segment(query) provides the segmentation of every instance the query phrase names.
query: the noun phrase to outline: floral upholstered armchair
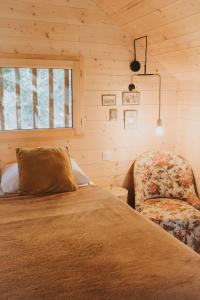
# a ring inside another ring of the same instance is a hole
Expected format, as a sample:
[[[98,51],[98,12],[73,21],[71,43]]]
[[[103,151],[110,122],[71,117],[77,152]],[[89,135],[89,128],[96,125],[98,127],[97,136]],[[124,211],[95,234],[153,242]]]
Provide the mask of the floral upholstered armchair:
[[[159,225],[199,253],[200,253],[200,201],[197,195],[193,173],[191,168],[187,161],[180,156],[170,152],[158,151],[157,152],[153,151],[144,154],[135,161],[134,172],[135,208],[143,215]]]

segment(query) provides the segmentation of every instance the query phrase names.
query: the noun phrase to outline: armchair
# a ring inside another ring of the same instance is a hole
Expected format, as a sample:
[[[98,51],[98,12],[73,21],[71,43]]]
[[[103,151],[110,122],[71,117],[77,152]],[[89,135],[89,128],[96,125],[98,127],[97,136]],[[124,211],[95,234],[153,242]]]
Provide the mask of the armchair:
[[[200,201],[198,197],[192,170],[188,162],[182,157],[171,152],[159,151],[152,151],[142,155],[135,161],[134,168],[134,181],[135,207],[141,214],[158,224],[164,229],[189,246],[199,253],[200,253]]]

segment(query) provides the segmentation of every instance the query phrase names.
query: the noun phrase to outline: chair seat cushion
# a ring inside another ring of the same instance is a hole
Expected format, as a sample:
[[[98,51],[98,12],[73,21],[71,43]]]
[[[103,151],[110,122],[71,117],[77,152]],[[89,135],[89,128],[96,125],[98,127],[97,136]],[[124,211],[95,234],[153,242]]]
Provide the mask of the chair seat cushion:
[[[144,201],[138,206],[136,208],[142,215],[150,219],[154,222],[158,224],[164,229],[186,244],[191,247],[196,251],[200,253],[200,211],[196,209],[191,205],[185,201],[181,200],[166,198],[158,198]]]

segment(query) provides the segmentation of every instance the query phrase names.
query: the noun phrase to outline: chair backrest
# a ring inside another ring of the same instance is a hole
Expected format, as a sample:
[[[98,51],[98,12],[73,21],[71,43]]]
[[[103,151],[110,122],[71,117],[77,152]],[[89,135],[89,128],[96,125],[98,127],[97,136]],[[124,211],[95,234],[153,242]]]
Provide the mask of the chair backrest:
[[[142,154],[139,158],[136,159],[134,169],[134,180],[135,198],[136,206],[141,205],[143,201],[148,199],[159,198],[167,198],[186,199],[192,195],[196,196],[195,190],[194,179],[193,173],[191,167],[186,159],[174,153],[165,151],[153,151]]]

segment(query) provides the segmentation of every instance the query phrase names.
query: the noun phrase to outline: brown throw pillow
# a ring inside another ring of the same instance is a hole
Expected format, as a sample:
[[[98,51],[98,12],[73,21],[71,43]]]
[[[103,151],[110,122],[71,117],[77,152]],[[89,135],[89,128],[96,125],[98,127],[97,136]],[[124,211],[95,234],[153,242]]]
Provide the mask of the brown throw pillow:
[[[31,148],[17,148],[16,151],[18,165],[19,171],[19,190],[20,194],[32,194],[55,193],[68,192],[72,191],[77,190],[77,186],[74,179],[72,171],[71,164],[67,148],[61,147],[56,148],[44,147],[29,149]]]

